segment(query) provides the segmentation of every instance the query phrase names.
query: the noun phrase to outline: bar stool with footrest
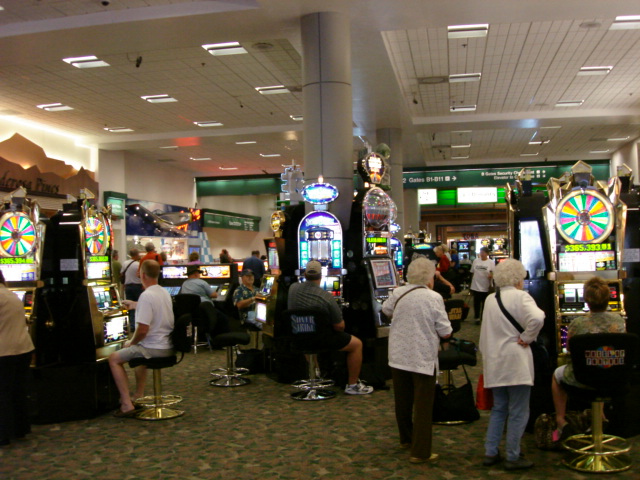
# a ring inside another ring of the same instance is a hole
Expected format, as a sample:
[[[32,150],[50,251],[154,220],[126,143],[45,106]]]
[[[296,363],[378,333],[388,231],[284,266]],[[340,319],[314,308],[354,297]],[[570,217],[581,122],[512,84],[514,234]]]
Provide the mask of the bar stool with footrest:
[[[171,406],[183,399],[177,396],[167,396],[167,402],[162,394],[162,387],[161,370],[165,368],[172,367],[181,362],[184,357],[184,353],[189,352],[191,348],[191,344],[190,339],[187,335],[187,330],[192,318],[188,315],[183,315],[175,320],[174,329],[172,333],[172,338],[174,349],[174,355],[166,357],[144,358],[137,358],[133,359],[128,363],[131,368],[143,365],[149,369],[153,370],[153,383],[154,395],[151,397],[152,403],[146,403],[147,397],[137,400],[135,405],[146,405],[135,413],[135,418],[141,420],[164,420],[177,417],[183,415],[185,411],[171,408]],[[179,361],[175,352],[181,352]]]
[[[202,331],[204,323],[200,310],[201,299],[199,295],[193,294],[178,294],[173,297],[174,305],[174,312],[175,318],[179,318],[183,314],[191,314],[191,319],[192,347],[194,354],[197,353],[198,347],[205,346],[211,347],[208,336],[208,332]],[[200,341],[200,336],[207,339],[205,341]]]
[[[225,387],[235,387],[249,384],[250,380],[242,375],[250,372],[245,368],[238,368],[234,366],[234,357],[233,353],[235,348],[239,345],[248,345],[251,339],[249,334],[244,332],[230,332],[215,336],[212,341],[213,345],[219,347],[225,347],[226,351],[227,363],[226,367],[212,370],[210,374],[214,377],[210,382],[210,386]]]
[[[624,438],[603,434],[603,414],[605,401],[611,398],[626,393],[634,366],[637,361],[640,344],[637,335],[625,333],[578,334],[569,339],[569,347],[573,370],[576,380],[590,388],[584,389],[562,383],[562,387],[571,395],[576,394],[591,400],[591,433],[574,435],[563,441],[563,447],[570,451],[562,463],[573,470],[592,473],[610,473],[624,471],[631,467],[632,462],[629,454],[630,444]]]
[[[313,401],[330,399],[335,397],[335,391],[327,389],[335,384],[332,380],[320,378],[316,375],[317,354],[331,351],[326,345],[326,336],[333,334],[333,328],[326,316],[317,310],[293,309],[283,312],[284,325],[291,328],[292,346],[293,353],[305,354],[308,366],[308,378],[294,382],[293,386],[300,390],[290,394],[293,399],[305,401]]]

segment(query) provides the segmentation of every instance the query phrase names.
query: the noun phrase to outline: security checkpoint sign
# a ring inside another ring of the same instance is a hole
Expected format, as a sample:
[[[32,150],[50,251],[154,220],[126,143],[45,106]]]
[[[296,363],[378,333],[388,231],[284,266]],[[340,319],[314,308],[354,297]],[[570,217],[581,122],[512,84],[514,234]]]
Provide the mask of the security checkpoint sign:
[[[457,199],[458,203],[494,203],[498,202],[497,187],[487,187],[465,188],[457,188]]]

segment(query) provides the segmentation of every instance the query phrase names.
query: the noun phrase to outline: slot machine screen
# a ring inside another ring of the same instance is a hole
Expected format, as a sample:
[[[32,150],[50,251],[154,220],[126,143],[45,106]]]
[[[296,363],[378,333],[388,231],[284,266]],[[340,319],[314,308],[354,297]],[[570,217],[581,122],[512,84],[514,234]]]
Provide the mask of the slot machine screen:
[[[168,291],[171,296],[175,296],[175,295],[179,294],[180,288],[182,287],[178,286],[164,286],[164,288]]]
[[[468,251],[469,249],[469,242],[459,242],[457,243],[458,249],[458,251]]]
[[[269,295],[273,287],[274,281],[275,281],[275,277],[271,275],[265,275],[262,282],[260,293],[263,295]]]
[[[7,282],[33,281],[36,280],[36,266],[32,259],[22,258],[17,257],[15,258],[0,258],[0,268]]]
[[[219,293],[218,294],[219,296],[223,296],[227,294],[228,290],[229,290],[227,286],[222,286]]]
[[[271,269],[279,269],[279,261],[277,251],[275,247],[268,247],[267,249],[268,265]]]
[[[93,287],[93,293],[99,310],[104,310],[109,309],[112,305],[117,304],[117,297],[114,299],[115,291],[112,293],[110,288]]]
[[[600,244],[571,244],[561,245],[558,254],[558,270],[562,272],[582,272],[612,270],[617,269],[616,254],[611,243],[602,243]]]
[[[111,266],[108,257],[101,256],[99,257],[89,257],[87,264],[87,280],[111,280]]]
[[[104,325],[104,336],[105,344],[112,343],[117,341],[127,339],[127,316],[123,315],[108,318]]]
[[[186,266],[162,266],[162,277],[165,279],[174,279],[187,278],[186,271]]]
[[[200,269],[202,273],[201,278],[213,278],[217,279],[220,278],[227,279],[231,277],[231,269],[229,265],[209,265],[205,266],[201,266]]]
[[[340,284],[339,277],[335,276],[327,276],[322,278],[321,284],[321,288],[328,292],[332,293],[340,290]]]
[[[395,272],[391,259],[372,259],[371,261],[372,271],[376,289],[397,287],[397,284]]]
[[[265,323],[267,320],[267,307],[266,303],[258,302],[256,302],[256,320],[261,321],[259,322]]]

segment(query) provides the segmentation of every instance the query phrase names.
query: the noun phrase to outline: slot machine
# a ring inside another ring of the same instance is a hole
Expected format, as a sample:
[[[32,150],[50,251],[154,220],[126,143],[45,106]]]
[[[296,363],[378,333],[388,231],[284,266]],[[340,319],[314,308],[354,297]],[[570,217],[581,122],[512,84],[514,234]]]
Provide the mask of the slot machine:
[[[284,257],[285,243],[282,237],[282,227],[285,221],[285,214],[281,211],[275,211],[271,217],[271,227],[275,236],[271,238],[264,239],[268,263],[267,273],[263,276],[261,284],[256,293],[256,319],[263,323],[263,334],[273,337],[274,331],[275,319],[282,309],[282,302],[278,302],[279,279],[281,270],[280,265],[280,258]]]
[[[555,313],[555,344],[559,363],[563,363],[567,355],[567,328],[574,319],[587,313],[586,305],[582,293],[582,283],[594,275],[606,279],[610,289],[609,309],[624,317],[623,281],[626,272],[622,269],[627,207],[620,199],[621,181],[616,177],[612,177],[607,184],[595,182],[589,165],[579,161],[571,169],[571,174],[564,185],[554,178],[548,181],[549,202],[545,208],[545,218],[553,269],[550,276],[554,283]]]
[[[206,264],[198,265],[201,272],[200,278],[210,284],[215,289],[217,296],[212,302],[226,312],[232,302],[232,292],[238,284],[238,276],[237,265],[235,264]],[[179,294],[182,285],[187,278],[187,265],[162,265],[162,269],[163,287],[169,292],[172,297]]]
[[[35,340],[35,311],[34,304],[36,296],[36,290],[43,285],[40,279],[40,272],[42,261],[42,247],[45,228],[45,223],[40,217],[38,202],[27,198],[27,192],[22,186],[9,194],[2,204],[2,209],[0,213],[0,267],[6,282],[7,288],[15,293],[23,303],[26,321],[32,338]]]

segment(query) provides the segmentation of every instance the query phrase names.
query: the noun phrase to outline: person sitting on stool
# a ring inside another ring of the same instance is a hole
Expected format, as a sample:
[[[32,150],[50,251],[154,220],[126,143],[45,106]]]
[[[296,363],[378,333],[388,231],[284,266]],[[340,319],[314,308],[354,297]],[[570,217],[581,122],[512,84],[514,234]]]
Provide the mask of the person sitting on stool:
[[[110,368],[116,385],[120,394],[120,409],[114,412],[115,417],[132,417],[135,410],[129,391],[128,379],[124,364],[135,358],[146,358],[165,357],[173,355],[173,346],[171,336],[174,326],[174,317],[171,297],[167,290],[157,284],[160,271],[160,264],[154,260],[146,260],[141,267],[141,281],[145,289],[137,302],[126,300],[122,303],[130,310],[136,310],[136,329],[132,338],[126,341],[123,348],[111,354],[108,359]],[[134,398],[139,398],[144,396],[146,376],[146,366],[141,365],[135,368],[136,386],[136,393]]]
[[[354,336],[344,332],[345,325],[340,308],[332,295],[320,287],[322,276],[321,265],[318,261],[312,260],[307,263],[305,271],[305,282],[293,284],[289,289],[288,304],[288,309],[307,309],[321,311],[330,319],[334,332],[327,340],[328,346],[347,353],[348,382],[345,389],[345,394],[356,395],[369,394],[373,392],[373,387],[364,385],[359,379],[362,362],[362,354],[363,346],[361,340]]]
[[[625,333],[625,321],[619,314],[607,311],[610,294],[608,283],[600,277],[592,277],[584,283],[584,298],[590,310],[588,315],[576,318],[569,325],[567,333],[567,346],[570,337],[583,334],[612,333]],[[567,391],[562,387],[562,383],[584,389],[590,389],[575,379],[570,358],[568,363],[556,369],[552,378],[552,393],[556,416],[557,428],[552,435],[553,440],[557,441],[567,438],[570,434],[569,429],[565,429],[567,423],[565,416],[567,401]]]
[[[230,332],[229,320],[224,313],[216,309],[212,299],[217,298],[217,292],[209,283],[199,277],[202,273],[199,265],[187,265],[187,273],[188,279],[181,285],[180,294],[194,294],[199,296],[201,300],[200,309],[202,316],[204,329],[212,338],[219,334]]]
[[[255,302],[256,288],[254,282],[254,272],[250,269],[244,269],[240,274],[242,283],[238,286],[234,292],[233,299],[234,306],[238,309],[241,322],[244,325],[249,325],[261,330],[263,325],[255,319]]]

